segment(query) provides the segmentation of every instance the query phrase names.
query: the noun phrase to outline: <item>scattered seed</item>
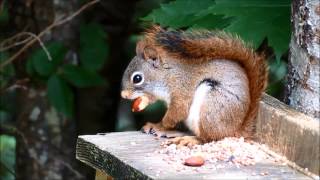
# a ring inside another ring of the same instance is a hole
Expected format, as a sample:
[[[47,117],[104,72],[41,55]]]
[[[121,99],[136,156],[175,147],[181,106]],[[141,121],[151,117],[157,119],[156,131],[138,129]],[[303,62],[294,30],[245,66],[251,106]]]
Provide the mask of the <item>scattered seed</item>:
[[[154,152],[165,162],[169,165],[172,166],[175,171],[179,172],[185,169],[201,172],[207,170],[215,170],[232,167],[239,168],[246,166],[252,166],[259,162],[263,162],[268,158],[272,161],[282,163],[278,158],[276,161],[274,157],[269,155],[262,150],[268,147],[266,147],[253,141],[245,142],[244,138],[240,138],[228,137],[230,138],[225,138],[219,141],[215,141],[201,145],[195,145],[191,147],[181,146],[183,147],[178,146],[175,144],[169,144],[165,141],[161,143],[160,148]],[[269,173],[262,172],[263,175],[267,175]],[[202,167],[195,170],[193,167],[201,167]],[[195,161],[194,160],[195,157],[197,157]],[[256,173],[260,175],[262,173]],[[198,159],[198,157],[202,157]]]
[[[202,166],[204,164],[204,160],[203,157],[199,156],[194,156],[187,158],[184,162],[185,165],[190,166]]]

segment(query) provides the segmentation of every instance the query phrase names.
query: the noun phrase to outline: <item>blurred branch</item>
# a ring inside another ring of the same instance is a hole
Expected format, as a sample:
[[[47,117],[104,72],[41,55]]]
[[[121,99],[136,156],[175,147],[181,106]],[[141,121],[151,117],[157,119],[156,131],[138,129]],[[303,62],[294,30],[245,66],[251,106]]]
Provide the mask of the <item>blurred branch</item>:
[[[18,42],[16,42],[7,46],[5,46],[6,42],[11,39],[12,41],[12,38],[10,38],[6,40],[5,41],[5,42],[0,44],[0,52],[5,51],[11,48],[18,46],[22,44],[24,44],[31,40],[33,38],[38,41],[40,45],[45,52],[49,60],[52,60],[52,58],[49,52],[42,41],[41,40],[38,36],[33,33],[29,32],[23,32],[16,34],[20,36],[15,36],[13,37],[18,37],[24,35],[32,36],[28,38]]]
[[[12,91],[17,89],[21,89],[25,90],[28,89],[27,83],[31,80],[29,78],[26,78],[17,80],[12,84],[10,84],[2,88],[0,88],[0,96],[9,91]]]
[[[4,5],[5,1],[2,1],[0,0],[0,12],[2,12],[4,8]]]
[[[34,38],[31,40],[26,44],[16,53],[8,59],[4,61],[4,62],[0,64],[0,69],[4,68],[6,66],[14,61],[22,53],[29,48],[39,39],[45,34],[54,28],[67,22],[71,21],[74,17],[78,16],[81,12],[95,4],[99,2],[101,0],[95,0],[88,2],[75,12],[69,16],[56,21],[55,21],[41,32],[36,36],[38,38]]]
[[[24,44],[32,39],[32,37],[29,37],[23,40],[17,42],[16,40],[22,36],[26,35],[25,32],[21,32],[17,34],[4,40],[0,43],[0,52],[5,51],[14,47],[18,46],[22,44]],[[14,43],[10,44],[12,41],[16,41]],[[7,45],[8,44],[10,45]]]

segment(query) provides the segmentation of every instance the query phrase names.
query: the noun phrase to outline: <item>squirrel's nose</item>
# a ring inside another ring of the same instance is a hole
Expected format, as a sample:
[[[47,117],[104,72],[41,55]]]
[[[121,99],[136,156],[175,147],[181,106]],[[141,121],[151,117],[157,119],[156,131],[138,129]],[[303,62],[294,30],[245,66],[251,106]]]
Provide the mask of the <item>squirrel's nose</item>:
[[[121,91],[121,97],[125,99],[129,99],[128,98],[130,94],[128,90],[125,90]]]

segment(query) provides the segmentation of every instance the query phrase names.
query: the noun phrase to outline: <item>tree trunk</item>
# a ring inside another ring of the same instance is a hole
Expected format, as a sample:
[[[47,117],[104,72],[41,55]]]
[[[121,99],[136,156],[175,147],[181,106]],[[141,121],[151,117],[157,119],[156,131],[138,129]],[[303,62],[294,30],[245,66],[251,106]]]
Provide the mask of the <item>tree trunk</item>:
[[[17,138],[17,150],[16,175],[17,179],[46,179],[50,180],[53,179],[57,180],[62,179],[84,179],[85,177],[74,168],[76,163],[74,150],[76,137],[76,128],[74,119],[69,119],[56,111],[48,102],[46,94],[46,89],[40,84],[34,81],[32,86],[26,90],[21,90],[17,91],[17,110],[16,125],[19,136]],[[56,0],[45,1],[37,0],[31,1],[8,1],[10,9],[10,16],[14,29],[18,32],[25,31],[32,32],[36,34],[43,30],[47,26],[56,18],[60,18],[63,16],[69,15],[77,9],[77,0],[68,1]],[[54,29],[52,32],[46,34],[42,41],[62,41],[70,50],[67,54],[74,58],[73,49],[78,46],[76,34],[78,30],[76,22],[72,21],[67,24]],[[26,57],[23,54],[20,61],[15,61],[16,72],[18,77],[25,77],[24,66]]]
[[[288,68],[288,83],[286,91],[286,103],[298,110],[316,118],[320,117],[320,69],[320,30],[319,26],[320,22],[320,5],[319,0],[292,0],[292,33],[290,47],[290,54]]]
[[[30,89],[18,92],[18,101],[19,107],[17,113],[17,129],[20,138],[17,138],[17,162],[16,175],[17,179],[22,179],[49,180],[53,179],[57,180],[62,179],[84,179],[84,177],[77,171],[73,167],[76,162],[74,149],[75,145],[75,131],[74,120],[65,118],[65,117],[57,112],[47,101],[45,89],[34,89]]]

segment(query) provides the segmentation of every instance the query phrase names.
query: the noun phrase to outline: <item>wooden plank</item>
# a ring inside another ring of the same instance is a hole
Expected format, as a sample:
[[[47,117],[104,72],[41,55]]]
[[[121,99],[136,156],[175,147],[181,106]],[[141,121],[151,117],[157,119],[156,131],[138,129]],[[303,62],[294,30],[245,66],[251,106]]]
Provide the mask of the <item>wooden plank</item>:
[[[115,178],[124,179],[194,179],[265,179],[311,179],[281,163],[265,159],[252,166],[242,166],[238,168],[234,166],[229,166],[225,168],[214,170],[206,169],[202,169],[201,173],[193,167],[186,167],[187,169],[183,171],[176,171],[172,164],[169,164],[162,159],[165,154],[154,154],[155,150],[159,150],[161,142],[166,139],[156,139],[151,135],[144,134],[140,132],[124,132],[120,133],[111,133],[103,135],[89,135],[79,136],[77,144],[77,151],[76,155],[79,160],[98,170],[100,170],[110,175]],[[268,176],[258,176],[262,172],[268,172]],[[221,164],[225,164],[227,162],[221,162]]]
[[[96,170],[96,173],[95,180],[113,180],[113,178],[105,173],[99,170]]]
[[[320,169],[319,161],[320,163],[320,134],[319,119],[312,118],[294,110],[271,96],[265,95],[262,100],[257,120],[257,135],[260,142],[266,144],[274,151],[286,157],[291,161],[303,168],[307,168],[309,171],[319,175]]]

